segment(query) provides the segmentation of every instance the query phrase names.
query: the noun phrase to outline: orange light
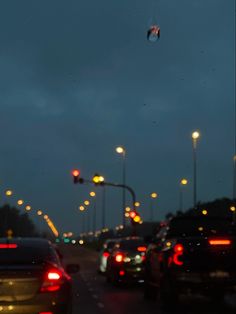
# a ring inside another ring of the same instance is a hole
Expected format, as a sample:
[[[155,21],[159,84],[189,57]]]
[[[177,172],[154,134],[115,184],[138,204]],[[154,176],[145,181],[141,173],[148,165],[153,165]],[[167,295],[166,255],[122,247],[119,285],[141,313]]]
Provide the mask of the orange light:
[[[78,177],[80,175],[80,171],[76,169],[75,168],[72,172],[72,174],[74,177]]]
[[[141,246],[136,249],[140,252],[146,252],[147,248],[145,246]]]
[[[225,239],[213,239],[209,240],[210,245],[231,245],[231,240]]]
[[[131,211],[129,214],[130,218],[133,218],[131,219],[135,218],[136,214],[137,215],[135,211]]]
[[[119,263],[122,262],[123,262],[123,258],[124,258],[123,254],[119,253],[118,252],[115,256],[115,261]]]

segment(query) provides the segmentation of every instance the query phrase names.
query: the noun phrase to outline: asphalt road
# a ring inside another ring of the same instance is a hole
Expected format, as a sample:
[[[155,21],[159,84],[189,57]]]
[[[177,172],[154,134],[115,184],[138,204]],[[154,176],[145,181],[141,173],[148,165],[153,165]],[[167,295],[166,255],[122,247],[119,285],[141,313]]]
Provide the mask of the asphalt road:
[[[158,301],[153,302],[149,302],[143,299],[143,289],[142,284],[129,286],[115,287],[112,286],[106,282],[105,278],[97,273],[97,263],[98,253],[88,249],[68,245],[63,247],[64,260],[66,264],[71,263],[79,263],[81,268],[80,273],[77,275],[73,276],[74,286],[73,314],[94,314],[92,313],[104,314],[167,314],[159,308]],[[207,299],[199,296],[192,297],[183,297],[180,308],[173,312],[175,313],[188,314],[209,314],[224,313],[230,314],[236,313],[236,296],[226,297],[226,305],[222,306],[218,304],[213,304]]]

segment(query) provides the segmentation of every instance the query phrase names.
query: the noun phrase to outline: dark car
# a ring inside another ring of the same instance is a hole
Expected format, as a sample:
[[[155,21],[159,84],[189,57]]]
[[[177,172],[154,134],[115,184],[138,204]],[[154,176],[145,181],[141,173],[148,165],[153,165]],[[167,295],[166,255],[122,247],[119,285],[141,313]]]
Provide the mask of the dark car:
[[[180,216],[174,218],[161,229],[147,249],[145,265],[145,298],[154,298],[158,295],[163,306],[171,307],[177,305],[180,294],[189,292],[193,294],[196,293],[211,297],[215,300],[222,300],[226,291],[234,291],[236,287],[236,251],[235,230],[230,219],[204,216]]]
[[[16,238],[10,239],[0,238],[0,308],[2,313],[23,314],[67,314],[71,313],[71,293],[72,285],[71,278],[62,266],[59,258],[52,244],[45,239],[31,238]],[[73,268],[71,264],[69,268]]]
[[[99,254],[99,262],[98,269],[99,273],[104,274],[105,274],[107,265],[107,260],[110,255],[111,252],[115,244],[117,239],[107,239],[103,244],[102,248]]]
[[[144,275],[144,267],[143,263],[145,259],[146,245],[143,239],[138,237],[130,237],[122,239],[117,241],[107,260],[107,266],[106,275],[107,281],[112,283],[125,282],[134,282],[143,281]]]

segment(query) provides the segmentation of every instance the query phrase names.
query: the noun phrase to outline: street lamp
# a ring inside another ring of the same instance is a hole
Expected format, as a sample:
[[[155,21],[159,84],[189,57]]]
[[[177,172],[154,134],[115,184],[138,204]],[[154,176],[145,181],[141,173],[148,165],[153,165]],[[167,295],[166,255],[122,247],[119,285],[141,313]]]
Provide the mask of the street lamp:
[[[20,199],[20,200],[17,201],[17,203],[19,206],[23,205],[24,201]]]
[[[198,131],[194,131],[192,134],[193,153],[193,202],[194,208],[196,208],[197,202],[197,153],[196,155],[197,149],[197,142],[200,136],[200,133]]]
[[[13,195],[13,191],[9,189],[5,191],[5,195],[8,196],[12,196]]]
[[[30,205],[26,205],[26,208],[25,206],[26,211],[30,211],[32,209]]]
[[[122,180],[123,185],[126,185],[126,151],[124,147],[120,146],[119,146],[117,147],[116,148],[116,152],[121,155],[122,155],[123,160],[122,175]],[[122,196],[122,223],[124,227],[125,225],[125,218],[124,213],[125,215],[126,196],[126,192],[124,188],[123,187]]]
[[[150,221],[153,221],[153,200],[157,198],[158,196],[159,195],[155,192],[154,192],[150,194],[151,199],[150,202]]]
[[[184,178],[183,177],[180,181],[180,193],[179,206],[179,210],[182,211],[183,209],[183,187],[187,185],[188,184],[188,180]]]
[[[86,206],[90,205],[90,202],[87,200],[85,200],[84,203]]]
[[[96,228],[96,217],[97,213],[96,213],[97,211],[96,206],[97,208],[96,203],[96,193],[92,191],[91,190],[90,195],[93,199],[94,197],[94,207],[93,220],[93,224],[92,222],[93,226],[93,233],[95,236]]]

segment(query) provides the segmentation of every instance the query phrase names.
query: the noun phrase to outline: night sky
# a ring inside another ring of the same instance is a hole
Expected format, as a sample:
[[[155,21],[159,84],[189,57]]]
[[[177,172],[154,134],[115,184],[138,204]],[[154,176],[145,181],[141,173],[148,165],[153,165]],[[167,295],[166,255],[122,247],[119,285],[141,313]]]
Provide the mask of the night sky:
[[[25,1],[25,0],[0,1],[0,180],[1,204],[6,201],[3,195],[6,188],[12,188],[16,196],[10,201],[13,206],[18,198],[22,198],[31,204],[34,210],[41,209],[51,217],[60,232],[69,231],[80,232],[82,215],[77,209],[94,187],[86,185],[73,185],[70,172],[74,168],[80,168],[82,177],[89,178],[96,172],[103,174],[108,181],[122,183],[122,158],[114,151],[117,145],[125,146],[127,153],[127,183],[134,189],[141,204],[140,212],[144,220],[149,219],[150,192],[156,191],[159,195],[155,209],[155,219],[162,219],[168,211],[175,212],[179,205],[179,181],[184,176],[190,181],[184,192],[184,209],[193,205],[193,165],[191,132],[197,129],[202,133],[197,148],[198,172],[198,198],[201,202],[232,196],[234,142],[235,70],[235,0],[109,0],[69,1],[55,0]],[[106,188],[107,226],[113,227],[121,223],[122,190]],[[148,42],[146,38],[147,29],[154,22],[161,27],[161,39],[154,43]],[[97,188],[98,226],[101,227],[101,188]],[[131,200],[127,194],[128,206]]]

